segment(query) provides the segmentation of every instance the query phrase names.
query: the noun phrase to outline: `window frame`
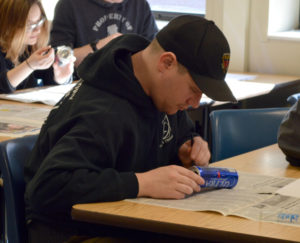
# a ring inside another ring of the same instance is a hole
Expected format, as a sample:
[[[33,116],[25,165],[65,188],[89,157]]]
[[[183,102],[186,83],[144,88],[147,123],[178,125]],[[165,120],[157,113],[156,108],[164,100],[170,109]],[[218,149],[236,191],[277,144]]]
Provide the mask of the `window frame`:
[[[196,16],[205,17],[205,14],[199,14],[186,12],[182,12],[166,11],[151,10],[156,20],[165,21],[169,21],[174,18],[180,16],[185,15],[187,14]]]

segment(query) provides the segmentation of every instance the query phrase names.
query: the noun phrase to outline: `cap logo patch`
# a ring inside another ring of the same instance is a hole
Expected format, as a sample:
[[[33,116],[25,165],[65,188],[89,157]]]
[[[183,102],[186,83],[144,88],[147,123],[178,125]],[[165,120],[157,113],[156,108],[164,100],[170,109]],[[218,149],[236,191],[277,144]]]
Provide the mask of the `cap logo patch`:
[[[224,53],[222,59],[222,67],[223,73],[226,73],[229,65],[230,55],[230,53]]]

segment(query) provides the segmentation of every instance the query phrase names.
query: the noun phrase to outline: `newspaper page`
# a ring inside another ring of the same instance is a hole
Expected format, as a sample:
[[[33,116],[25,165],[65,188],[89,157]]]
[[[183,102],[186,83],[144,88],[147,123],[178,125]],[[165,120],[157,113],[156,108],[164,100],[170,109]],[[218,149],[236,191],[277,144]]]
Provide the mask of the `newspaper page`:
[[[73,88],[76,84],[77,83],[71,83],[73,84],[60,85],[56,85],[48,87],[39,87],[16,92],[11,94],[0,94],[0,98],[3,99],[12,100],[21,102],[26,103],[32,103],[36,102],[54,106],[56,103],[60,101],[63,96]]]
[[[44,121],[47,117],[51,109],[50,107],[33,107],[20,104],[18,105],[4,104],[0,104],[0,136],[9,137],[21,137],[27,135],[36,134],[39,132],[42,125]]]
[[[300,213],[300,199],[295,197],[287,196],[276,194],[276,191],[294,181],[296,180],[292,178],[276,177],[239,172],[239,180],[237,186],[231,189],[204,190],[200,192],[181,200],[170,200],[146,198],[126,199],[126,200],[134,202],[148,204],[193,211],[212,211],[221,213],[225,216],[230,215],[238,216],[254,220],[273,222],[286,224],[300,226],[300,221],[299,217]]]

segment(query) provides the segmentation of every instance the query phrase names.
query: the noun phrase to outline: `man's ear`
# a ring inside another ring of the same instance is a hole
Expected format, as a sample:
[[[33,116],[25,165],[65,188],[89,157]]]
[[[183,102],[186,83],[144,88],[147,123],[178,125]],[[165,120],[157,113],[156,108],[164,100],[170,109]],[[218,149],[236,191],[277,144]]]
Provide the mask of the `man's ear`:
[[[177,59],[175,54],[172,52],[163,52],[160,57],[158,67],[160,72],[163,72],[164,70],[168,70],[175,67],[177,63]]]

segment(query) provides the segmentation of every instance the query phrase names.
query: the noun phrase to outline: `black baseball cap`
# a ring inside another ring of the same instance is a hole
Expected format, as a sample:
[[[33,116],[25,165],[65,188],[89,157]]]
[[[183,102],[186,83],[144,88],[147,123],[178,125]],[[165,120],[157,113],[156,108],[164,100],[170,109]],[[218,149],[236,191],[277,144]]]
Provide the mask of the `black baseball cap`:
[[[202,17],[190,15],[183,15],[173,19],[161,30],[157,33],[156,38],[159,43],[164,50],[172,52],[176,55],[178,62],[187,68],[191,76],[202,92],[214,100],[221,101],[226,101],[237,102],[237,101],[231,91],[224,79],[226,75],[230,58],[230,48],[225,36],[213,22]]]

